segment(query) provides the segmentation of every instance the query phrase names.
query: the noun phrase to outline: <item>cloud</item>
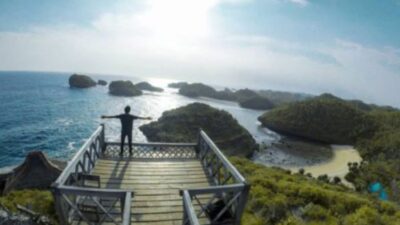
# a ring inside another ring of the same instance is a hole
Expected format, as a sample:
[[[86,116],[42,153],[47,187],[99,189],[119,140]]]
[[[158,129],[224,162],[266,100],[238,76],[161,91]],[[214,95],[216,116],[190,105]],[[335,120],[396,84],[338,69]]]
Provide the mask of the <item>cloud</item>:
[[[38,70],[80,72],[110,74],[121,74],[145,77],[160,77],[233,86],[277,89],[317,93],[330,92],[346,97],[359,98],[369,101],[400,106],[400,101],[397,95],[400,78],[398,71],[400,67],[400,50],[392,48],[374,48],[343,40],[336,40],[313,46],[305,46],[301,43],[290,42],[263,35],[243,35],[215,32],[208,13],[219,2],[209,1],[203,7],[203,13],[193,17],[194,25],[186,29],[187,23],[165,18],[172,12],[162,12],[150,5],[138,14],[104,14],[92,21],[92,27],[84,28],[71,26],[61,27],[37,27],[25,32],[0,32],[0,70]],[[188,12],[178,12],[174,14],[178,19]],[[162,17],[152,17],[154,12],[165,13]],[[181,28],[181,32],[174,31]]]

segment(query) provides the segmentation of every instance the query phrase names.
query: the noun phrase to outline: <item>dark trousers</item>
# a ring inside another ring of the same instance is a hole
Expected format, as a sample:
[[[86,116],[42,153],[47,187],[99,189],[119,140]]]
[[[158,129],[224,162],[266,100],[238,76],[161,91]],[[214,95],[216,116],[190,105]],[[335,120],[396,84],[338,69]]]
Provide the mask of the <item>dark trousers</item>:
[[[121,154],[123,154],[124,145],[125,141],[125,137],[129,138],[128,139],[129,149],[130,154],[132,151],[132,132],[125,132],[121,133],[121,147],[120,145],[121,150]]]

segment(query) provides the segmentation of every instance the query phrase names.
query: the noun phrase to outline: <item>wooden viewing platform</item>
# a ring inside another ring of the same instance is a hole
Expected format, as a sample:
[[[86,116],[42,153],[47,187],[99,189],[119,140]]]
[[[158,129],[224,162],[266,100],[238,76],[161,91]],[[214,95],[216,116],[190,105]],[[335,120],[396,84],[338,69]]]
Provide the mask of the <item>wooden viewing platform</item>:
[[[55,205],[61,224],[106,224],[173,225],[228,224],[239,225],[250,187],[242,176],[226,158],[205,132],[200,131],[197,143],[133,143],[133,154],[129,156],[127,144],[123,157],[119,156],[120,148],[120,143],[105,141],[104,125],[101,125],[79,150],[53,185],[53,194],[55,198]]]

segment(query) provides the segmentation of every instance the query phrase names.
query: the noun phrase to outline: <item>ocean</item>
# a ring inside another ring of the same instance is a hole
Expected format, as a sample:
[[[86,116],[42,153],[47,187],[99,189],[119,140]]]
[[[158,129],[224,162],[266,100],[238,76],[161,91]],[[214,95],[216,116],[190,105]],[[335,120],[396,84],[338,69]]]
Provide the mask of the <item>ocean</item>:
[[[204,98],[193,99],[179,95],[176,89],[167,88],[167,84],[173,81],[154,78],[144,79],[125,77],[98,75],[90,75],[95,79],[103,79],[107,81],[122,79],[137,82],[145,80],[156,86],[162,87],[166,91],[159,93],[145,92],[143,96],[133,97],[120,97],[108,95],[108,87],[100,86],[87,89],[69,89],[68,80],[70,74],[64,73],[30,72],[0,72],[0,167],[4,170],[22,162],[27,153],[34,150],[42,150],[50,157],[62,160],[69,160],[100,123],[105,123],[107,139],[118,140],[120,125],[118,120],[101,120],[100,115],[113,115],[122,113],[125,106],[130,104],[133,114],[144,116],[152,116],[154,121],[159,118],[164,111],[172,109],[195,102],[202,102],[217,108],[226,110],[234,116],[254,137],[260,143],[271,143],[279,139],[279,135],[260,126],[257,117],[261,115],[263,111],[240,108],[237,103]],[[141,142],[146,142],[146,138],[137,128],[148,121],[137,121],[134,125],[134,141]]]

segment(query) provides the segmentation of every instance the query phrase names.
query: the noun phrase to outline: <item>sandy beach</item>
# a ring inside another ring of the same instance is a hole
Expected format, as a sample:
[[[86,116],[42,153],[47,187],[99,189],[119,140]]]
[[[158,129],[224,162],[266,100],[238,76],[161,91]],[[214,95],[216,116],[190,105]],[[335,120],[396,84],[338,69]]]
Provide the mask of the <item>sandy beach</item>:
[[[345,145],[327,145],[308,141],[301,139],[284,137],[276,140],[273,144],[268,146],[261,151],[255,154],[253,160],[258,163],[268,166],[274,166],[284,168],[296,173],[302,168],[305,170],[305,173],[311,173],[315,177],[325,174],[332,178],[336,176],[341,178],[343,185],[352,186],[344,178],[348,171],[348,162],[361,162],[362,160],[357,150],[353,146]]]
[[[336,176],[340,178],[344,184],[349,185],[349,183],[345,181],[344,177],[348,171],[348,162],[361,162],[361,158],[357,150],[352,147],[354,146],[340,145],[331,145],[332,150],[334,154],[330,160],[323,163],[307,166],[302,167],[306,173],[311,173],[315,177],[321,175],[326,174],[330,177]],[[290,171],[296,172],[301,168],[299,167],[289,167]]]

